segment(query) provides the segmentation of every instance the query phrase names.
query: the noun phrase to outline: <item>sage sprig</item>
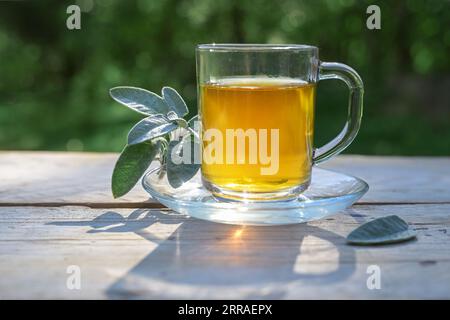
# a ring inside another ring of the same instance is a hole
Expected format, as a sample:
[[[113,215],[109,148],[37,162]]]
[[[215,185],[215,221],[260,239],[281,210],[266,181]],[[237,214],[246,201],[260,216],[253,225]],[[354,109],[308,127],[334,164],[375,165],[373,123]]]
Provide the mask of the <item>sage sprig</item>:
[[[172,153],[175,148],[175,154],[182,158],[184,151],[192,153],[200,148],[191,146],[198,143],[198,135],[192,127],[197,115],[188,121],[184,118],[188,113],[187,105],[177,91],[170,87],[162,87],[161,96],[141,88],[121,86],[110,89],[110,95],[116,101],[141,114],[147,116],[132,127],[128,135],[127,143],[115,165],[112,176],[112,191],[114,198],[123,196],[132,189],[155,159],[160,161],[162,170],[166,170],[169,183],[172,187],[177,188],[194,176],[200,167],[199,163],[189,162],[175,163],[172,159]],[[180,128],[184,129],[185,134],[178,139],[171,133]],[[191,150],[184,150],[188,145]],[[185,142],[189,139],[189,143]]]

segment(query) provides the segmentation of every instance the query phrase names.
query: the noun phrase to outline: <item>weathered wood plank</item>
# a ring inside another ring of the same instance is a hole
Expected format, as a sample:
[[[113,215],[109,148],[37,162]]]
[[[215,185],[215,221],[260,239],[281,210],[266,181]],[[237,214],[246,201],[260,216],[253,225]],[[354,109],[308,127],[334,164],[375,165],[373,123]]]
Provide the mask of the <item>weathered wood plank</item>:
[[[428,203],[450,203],[450,157],[397,157],[373,156],[343,155],[324,163],[321,167],[335,170],[356,176],[361,178],[368,182],[370,189],[368,193],[360,200],[364,203]]]
[[[0,205],[29,204],[40,204],[44,206],[51,206],[65,204],[83,204],[92,207],[154,207],[160,205],[151,200],[139,185],[131,192],[123,198],[114,200],[111,195],[110,188],[110,177],[117,154],[95,153],[25,152],[0,152]],[[450,202],[450,158],[399,157],[351,156],[343,155],[326,163],[322,166],[358,176],[366,180],[370,186],[370,192],[360,200],[364,203],[393,203]]]
[[[139,184],[127,195],[114,201],[110,190],[111,176],[115,161],[117,160],[118,154],[108,153],[77,153],[55,152],[0,152],[0,174],[2,178],[0,182],[0,205],[21,204],[34,204],[38,203],[51,206],[59,204],[87,204],[93,207],[100,206],[110,206],[119,207],[124,204],[137,203],[141,206],[152,206],[153,200],[144,192]]]
[[[331,218],[306,224],[278,227],[243,227],[215,224],[194,219],[163,209],[92,209],[84,207],[39,208],[33,207],[0,207],[0,298],[237,298],[287,298],[450,298],[450,245],[450,204],[435,205],[359,205]],[[345,236],[359,224],[372,218],[396,213],[417,229],[418,239],[409,243],[371,248],[345,245]],[[70,264],[81,267],[82,290],[68,290],[66,286],[67,275],[66,270]],[[368,265],[378,265],[381,269],[381,290],[369,290],[366,285]]]

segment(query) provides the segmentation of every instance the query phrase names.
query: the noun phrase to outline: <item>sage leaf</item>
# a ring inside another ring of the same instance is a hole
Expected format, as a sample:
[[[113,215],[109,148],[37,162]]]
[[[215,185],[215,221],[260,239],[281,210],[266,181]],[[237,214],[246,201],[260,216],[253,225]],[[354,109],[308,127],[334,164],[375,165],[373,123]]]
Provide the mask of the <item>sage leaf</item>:
[[[121,87],[117,87],[110,89],[110,94],[113,99],[139,113],[147,115],[166,114],[170,109],[165,100],[161,97],[154,93],[141,88],[131,87],[127,87],[123,86]]]
[[[347,242],[351,244],[360,245],[374,245],[396,243],[406,241],[416,237],[416,233],[414,230],[410,229],[407,223],[399,217],[395,215],[391,215],[370,221],[360,226],[349,234],[347,237]]]
[[[179,118],[177,114],[173,111],[169,111],[167,114],[167,118],[170,120],[175,120]]]
[[[198,120],[198,115],[196,115],[189,120],[187,124],[187,130],[189,131],[194,135],[196,139],[199,139],[200,135],[199,130],[200,132],[200,126],[196,125],[198,126],[195,125]]]
[[[200,167],[200,164],[196,162],[195,152],[199,152],[199,142],[191,135],[189,135],[180,141],[170,141],[168,149],[166,166],[167,172],[167,177],[170,185],[174,188],[178,188],[184,183],[190,180],[196,174]],[[175,163],[175,157],[182,161]]]
[[[163,136],[178,128],[178,124],[173,122],[169,122],[161,115],[156,115],[145,118],[138,122],[130,131],[128,135],[128,145],[133,145],[137,144],[159,137]]]
[[[152,141],[135,145],[127,145],[122,152],[117,162],[116,162],[112,176],[112,192],[115,199],[122,196],[129,192],[136,184],[147,169],[155,157],[159,149],[159,142],[153,143]]]
[[[192,129],[195,129],[195,122],[198,121],[198,115],[195,115],[195,116],[191,118],[188,122],[188,127]]]
[[[187,114],[188,113],[188,109],[186,104],[182,98],[175,89],[174,89],[170,87],[163,87],[162,90],[162,95],[164,100],[171,110],[173,111],[181,118]]]
[[[187,128],[188,126],[188,125],[187,121],[182,118],[177,118],[179,119],[175,119],[174,122],[176,122],[179,127],[182,128]]]

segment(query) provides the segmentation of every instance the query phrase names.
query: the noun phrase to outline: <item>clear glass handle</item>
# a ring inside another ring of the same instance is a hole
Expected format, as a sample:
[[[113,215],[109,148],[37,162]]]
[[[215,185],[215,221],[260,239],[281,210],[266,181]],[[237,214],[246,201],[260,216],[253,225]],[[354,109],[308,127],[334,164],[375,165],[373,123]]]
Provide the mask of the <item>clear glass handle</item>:
[[[347,121],[341,132],[332,140],[323,146],[319,148],[314,149],[313,159],[313,163],[316,164],[326,160],[340,153],[348,146],[349,146],[356,136],[360,126],[363,110],[363,92],[364,92],[362,80],[355,70],[344,64],[332,62],[321,62],[319,66],[319,80],[334,79],[339,79],[345,82],[349,88],[349,100]]]

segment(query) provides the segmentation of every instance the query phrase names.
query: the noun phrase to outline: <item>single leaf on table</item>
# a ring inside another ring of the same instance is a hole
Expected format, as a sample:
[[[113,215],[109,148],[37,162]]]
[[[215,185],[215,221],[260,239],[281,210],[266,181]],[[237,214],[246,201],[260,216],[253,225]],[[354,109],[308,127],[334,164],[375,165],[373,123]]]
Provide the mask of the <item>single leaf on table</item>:
[[[143,119],[136,124],[130,131],[128,135],[128,145],[132,145],[137,144],[159,137],[163,136],[169,133],[174,130],[178,127],[177,123],[172,122],[168,122],[162,115],[155,115]]]
[[[110,94],[113,99],[122,104],[140,113],[147,115],[165,114],[170,111],[169,107],[166,103],[163,98],[154,93],[144,89],[140,88],[132,87],[127,87],[123,86],[121,87],[117,87],[110,89]]]
[[[135,145],[127,145],[124,149],[115,165],[112,177],[112,192],[115,199],[122,196],[129,192],[136,184],[148,168],[155,157],[159,149],[159,142],[153,143],[152,141]]]
[[[200,167],[200,163],[195,163],[198,158],[194,155],[199,149],[198,140],[197,142],[191,134],[180,141],[170,141],[168,149],[166,167],[169,184],[174,188],[178,188],[185,182],[189,181],[196,174]],[[179,163],[174,162],[174,157],[178,157],[178,160],[186,159],[188,161],[183,161]]]
[[[164,100],[171,110],[175,112],[180,118],[184,116],[188,113],[188,109],[186,104],[182,98],[175,89],[174,89],[170,87],[163,87],[162,91],[162,95]]]
[[[347,242],[351,244],[362,245],[369,245],[388,244],[406,241],[416,237],[416,233],[414,230],[410,229],[407,223],[396,215],[391,215],[370,221],[360,226],[349,234],[347,237]]]

